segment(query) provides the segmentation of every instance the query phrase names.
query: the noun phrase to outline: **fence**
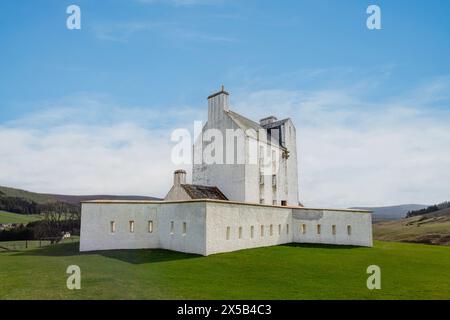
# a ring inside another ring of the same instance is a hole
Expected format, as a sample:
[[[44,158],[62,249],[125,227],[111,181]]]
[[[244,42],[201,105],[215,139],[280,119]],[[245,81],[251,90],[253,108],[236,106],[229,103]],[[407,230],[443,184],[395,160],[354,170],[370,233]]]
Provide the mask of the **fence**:
[[[0,252],[9,251],[21,251],[31,249],[41,248],[53,245],[64,243],[70,243],[79,241],[79,237],[73,237],[65,239],[58,242],[54,241],[58,239],[50,239],[32,240],[14,241],[10,241],[0,242]]]

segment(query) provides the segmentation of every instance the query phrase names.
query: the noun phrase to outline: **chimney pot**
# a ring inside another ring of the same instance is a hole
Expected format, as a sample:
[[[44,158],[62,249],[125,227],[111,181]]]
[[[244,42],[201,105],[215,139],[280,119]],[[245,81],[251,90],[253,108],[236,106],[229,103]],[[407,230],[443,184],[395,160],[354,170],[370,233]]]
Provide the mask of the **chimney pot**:
[[[186,184],[186,171],[181,169],[174,171],[174,186],[178,186],[182,184]]]
[[[274,116],[270,116],[265,118],[264,118],[260,120],[260,125],[263,126],[270,124],[277,121],[277,118]]]

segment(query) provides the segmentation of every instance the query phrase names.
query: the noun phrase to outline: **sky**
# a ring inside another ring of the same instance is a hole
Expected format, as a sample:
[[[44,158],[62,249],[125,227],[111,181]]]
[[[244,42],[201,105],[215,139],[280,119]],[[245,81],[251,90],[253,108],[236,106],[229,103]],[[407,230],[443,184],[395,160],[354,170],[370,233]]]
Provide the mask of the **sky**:
[[[450,199],[450,1],[313,0],[309,1],[226,0],[47,0],[3,0],[0,4],[0,185],[40,192],[71,194],[131,194],[164,197],[172,183],[172,171],[180,166],[169,161],[175,143],[169,138],[175,128],[192,129],[194,120],[206,121],[207,112],[206,97],[223,85],[231,95],[231,109],[255,120],[274,114],[277,118],[291,117],[297,128],[300,200],[304,205],[333,207],[378,206],[408,203],[432,204]],[[68,30],[66,8],[73,3],[81,8],[81,30]],[[381,30],[368,30],[366,8],[373,3],[381,8]]]

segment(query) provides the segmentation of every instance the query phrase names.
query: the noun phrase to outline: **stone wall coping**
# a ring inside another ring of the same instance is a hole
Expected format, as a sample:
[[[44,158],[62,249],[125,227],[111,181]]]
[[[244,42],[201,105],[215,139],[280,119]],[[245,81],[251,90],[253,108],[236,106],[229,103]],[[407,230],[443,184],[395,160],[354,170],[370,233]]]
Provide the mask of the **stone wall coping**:
[[[353,209],[321,208],[306,207],[296,206],[287,206],[275,205],[263,204],[247,202],[231,201],[212,199],[201,199],[181,200],[175,201],[153,200],[103,200],[100,199],[96,200],[82,201],[82,203],[87,204],[167,204],[190,203],[208,203],[229,204],[251,206],[266,207],[273,208],[290,209],[311,210],[334,211],[362,213],[372,213],[372,210]]]

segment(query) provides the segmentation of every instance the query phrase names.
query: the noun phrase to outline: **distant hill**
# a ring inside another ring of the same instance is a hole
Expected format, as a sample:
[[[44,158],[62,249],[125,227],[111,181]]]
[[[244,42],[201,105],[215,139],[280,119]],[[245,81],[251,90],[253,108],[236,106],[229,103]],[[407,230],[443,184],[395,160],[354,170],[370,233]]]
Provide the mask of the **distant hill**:
[[[378,240],[413,242],[431,244],[450,245],[450,208],[446,208],[430,213],[428,213],[394,221],[386,221],[377,223],[373,225],[374,238]]]
[[[80,204],[82,201],[95,200],[115,200],[119,199],[124,200],[162,200],[154,197],[127,195],[71,195],[49,194],[39,193],[18,189],[0,186],[0,210],[22,214],[39,214],[43,208],[53,205],[58,202],[63,202],[69,204],[67,205],[80,208]]]
[[[75,204],[79,204],[83,201],[96,200],[162,200],[162,199],[154,197],[143,196],[125,195],[65,195],[49,194],[45,194],[59,201],[64,202]]]
[[[38,204],[45,204],[51,202],[55,202],[53,201],[57,200],[48,195],[32,192],[26,191],[24,190],[0,186],[0,197],[6,197],[19,198],[37,203]]]
[[[356,207],[351,209],[358,209],[369,210],[373,211],[372,217],[374,222],[390,220],[396,220],[405,218],[408,212],[423,209],[429,206],[428,205],[416,204],[406,204],[402,205],[389,206],[379,207]]]
[[[450,201],[446,201],[441,203],[429,206],[429,207],[422,209],[409,211],[407,214],[407,217],[411,217],[419,215],[423,215],[439,211],[443,209],[449,209],[450,207]]]

